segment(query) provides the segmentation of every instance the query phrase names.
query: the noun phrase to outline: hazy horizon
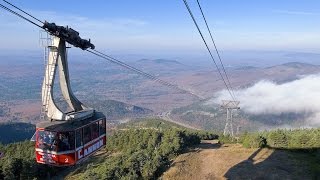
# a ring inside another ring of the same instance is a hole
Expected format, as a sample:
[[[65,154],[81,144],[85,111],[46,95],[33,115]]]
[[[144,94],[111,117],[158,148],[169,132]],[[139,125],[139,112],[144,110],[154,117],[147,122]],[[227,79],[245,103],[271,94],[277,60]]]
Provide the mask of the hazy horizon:
[[[283,64],[293,62],[308,63],[306,64],[320,65],[320,53],[305,52],[293,51],[263,51],[251,50],[235,51],[229,50],[231,51],[221,51],[220,53],[224,58],[224,63],[226,67],[243,67],[247,66],[260,67],[265,67]],[[116,52],[110,55],[117,58],[122,61],[130,63],[142,59],[160,59],[175,60],[183,64],[188,65],[193,65],[195,64],[203,66],[213,64],[210,58],[207,54],[164,54],[124,53]],[[6,63],[21,62],[28,62],[43,64],[43,48],[39,48],[38,50],[16,50],[0,51],[0,57],[2,57],[2,61],[0,64]],[[72,62],[83,62],[89,60],[93,60],[98,62],[102,60],[98,57],[93,56],[86,52],[79,50],[75,48],[71,48],[68,53],[69,53],[69,60]],[[31,61],[31,59],[35,59]]]
[[[207,55],[204,45],[182,1],[141,1],[137,2],[129,1],[98,1],[94,3],[74,1],[67,2],[58,0],[53,4],[31,0],[27,2],[13,0],[11,2],[44,21],[54,22],[60,25],[71,27],[80,32],[80,36],[86,39],[90,38],[99,50],[105,50],[110,54],[149,54],[156,55],[167,54],[173,56],[185,53]],[[256,2],[247,0],[241,1],[232,0],[227,3],[216,1],[200,1],[217,44],[218,49],[222,51],[241,51],[245,50],[268,51],[274,51],[307,52],[318,53],[320,44],[319,25],[315,23],[320,17],[319,9],[320,3],[315,0],[304,2],[296,0],[273,1],[262,1]],[[39,50],[39,28],[9,13],[2,11],[0,18],[2,41],[0,50]],[[202,20],[199,10],[195,1],[189,1],[190,5],[201,28],[205,31],[205,26]],[[88,13],[87,9],[96,9]],[[209,40],[208,33],[203,34]]]

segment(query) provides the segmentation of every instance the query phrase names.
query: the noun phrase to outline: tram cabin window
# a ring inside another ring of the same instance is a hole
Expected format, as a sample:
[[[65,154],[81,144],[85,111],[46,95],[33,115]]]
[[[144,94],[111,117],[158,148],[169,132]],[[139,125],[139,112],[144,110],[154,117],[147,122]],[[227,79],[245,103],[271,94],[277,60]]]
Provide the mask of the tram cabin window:
[[[83,143],[85,144],[91,141],[92,140],[91,137],[91,126],[89,125],[83,128],[83,140],[84,142]]]
[[[82,129],[78,129],[77,131],[76,129],[76,148],[77,148],[83,145],[82,138]]]
[[[58,152],[72,150],[74,149],[74,133],[72,132],[59,132],[57,136],[56,137],[54,144],[56,149],[57,149]]]
[[[106,127],[105,120],[100,120],[99,123],[99,129],[100,135],[102,135],[106,133]]]
[[[73,132],[69,132],[69,137],[68,141],[69,139],[70,148],[71,150],[75,149],[75,133]]]
[[[41,149],[44,150],[54,151],[55,150],[54,145],[54,141],[56,137],[56,133],[55,132],[45,131],[37,131],[37,140],[36,147]]]
[[[99,137],[99,122],[95,122],[91,124],[92,128],[92,139],[95,139]]]

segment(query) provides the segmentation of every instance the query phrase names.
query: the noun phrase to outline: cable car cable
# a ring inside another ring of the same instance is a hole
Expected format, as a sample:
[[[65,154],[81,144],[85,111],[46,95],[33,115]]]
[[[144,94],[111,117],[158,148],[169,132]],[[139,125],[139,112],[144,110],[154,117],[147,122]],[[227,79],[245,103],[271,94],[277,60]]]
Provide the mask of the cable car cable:
[[[226,87],[232,99],[235,100],[235,99],[232,94],[229,87],[228,86],[220,70],[218,65],[215,60],[209,47],[199,27],[197,23],[189,6],[187,2],[185,1],[187,0],[183,0],[186,7],[194,23],[195,24],[198,31],[209,53],[211,58],[215,65],[224,83],[224,84]]]
[[[203,18],[206,25],[208,31],[210,35],[212,43],[213,43],[215,49],[219,60],[221,64],[223,70],[228,82],[232,93],[234,97],[235,97],[233,89],[229,79],[228,75],[226,71],[223,63],[219,52],[217,48],[216,44],[213,38],[211,31],[209,27],[206,19],[201,6],[199,0],[197,0],[197,3],[201,12]]]
[[[111,62],[119,65],[126,68],[131,70],[152,80],[161,84],[169,87],[179,91],[185,93],[189,94],[201,100],[203,100],[203,98],[191,92],[181,88],[168,82],[162,80],[152,75],[142,71],[121,61],[118,60],[108,55],[103,53],[96,50],[92,50],[88,49],[86,51],[105,59]]]
[[[44,22],[35,17],[28,13],[16,6],[12,4],[5,0],[3,0],[4,2],[19,10],[24,13],[36,20],[41,23],[44,24]]]
[[[144,76],[161,84],[175,89],[191,95],[197,97],[198,99],[202,99],[202,98],[191,92],[183,89],[177,86],[162,80],[150,74],[144,72],[123,62],[120,61],[110,56],[96,50],[86,50],[89,52],[105,59],[112,62],[113,63],[117,64],[126,68],[134,71],[139,74]],[[94,51],[96,52],[93,52]]]
[[[42,29],[43,29],[43,27],[34,22],[18,13],[5,6],[1,4],[0,3],[0,7],[17,16],[35,25]]]

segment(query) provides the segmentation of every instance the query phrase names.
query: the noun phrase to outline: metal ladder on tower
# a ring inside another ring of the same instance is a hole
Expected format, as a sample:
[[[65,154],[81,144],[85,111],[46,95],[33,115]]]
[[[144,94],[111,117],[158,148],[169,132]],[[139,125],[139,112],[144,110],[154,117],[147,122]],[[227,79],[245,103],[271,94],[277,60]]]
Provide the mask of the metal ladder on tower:
[[[45,67],[46,74],[49,78],[47,79],[45,76],[44,81],[45,81],[44,84],[46,84],[42,87],[43,89],[43,91],[41,92],[45,93],[44,98],[44,102],[46,102],[42,105],[41,112],[40,120],[44,120],[48,111],[48,106],[50,98],[50,89],[52,85],[52,84],[49,83],[52,82],[53,79],[55,74],[55,70],[57,65],[58,52],[55,50],[49,50],[49,48],[54,48],[56,47],[48,46],[45,51],[45,59],[46,69]],[[51,53],[53,60],[53,61],[50,65],[48,60],[50,53],[49,55],[49,51],[53,52]]]

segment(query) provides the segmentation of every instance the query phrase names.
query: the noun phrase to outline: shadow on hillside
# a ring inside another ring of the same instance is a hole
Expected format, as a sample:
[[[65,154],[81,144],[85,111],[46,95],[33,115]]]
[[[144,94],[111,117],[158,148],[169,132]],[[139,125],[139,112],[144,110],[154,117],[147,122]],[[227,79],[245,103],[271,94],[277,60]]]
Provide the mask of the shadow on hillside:
[[[193,148],[186,149],[182,152],[185,153],[196,152],[200,152],[201,150],[210,149],[217,149],[221,147],[221,144],[218,143],[211,140],[206,140],[204,141],[203,141],[199,144],[192,147]]]
[[[199,145],[199,148],[204,149],[217,149],[221,147],[221,144],[217,143],[203,142]]]
[[[180,160],[182,161],[171,162],[171,165],[165,170],[167,170],[171,167],[175,166],[179,164],[183,164],[187,161],[185,160]]]
[[[225,174],[224,177],[231,180],[236,179],[320,179],[320,149],[284,149],[262,148],[264,149],[259,149],[252,154],[248,159],[243,161],[229,169]]]

